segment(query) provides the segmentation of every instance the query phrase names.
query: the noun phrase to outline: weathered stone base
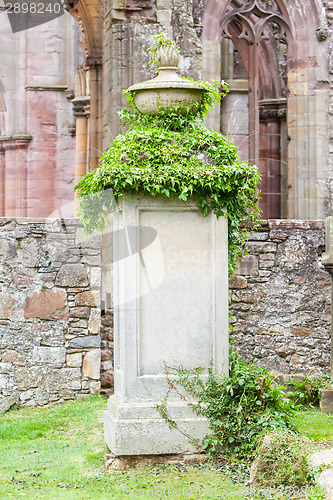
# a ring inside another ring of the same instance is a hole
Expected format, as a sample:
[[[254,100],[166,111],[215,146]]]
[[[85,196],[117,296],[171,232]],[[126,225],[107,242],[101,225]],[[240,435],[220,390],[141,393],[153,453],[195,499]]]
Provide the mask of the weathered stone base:
[[[106,471],[117,471],[146,466],[157,465],[179,465],[188,466],[206,463],[208,461],[212,461],[212,458],[203,453],[196,453],[194,454],[178,454],[156,455],[147,455],[125,456],[116,456],[113,454],[106,454],[105,459],[105,465]]]
[[[322,412],[332,414],[333,412],[333,388],[329,388],[327,389],[323,389],[321,393],[320,408]]]
[[[198,452],[198,447],[191,443],[186,435],[195,437],[199,442],[209,431],[207,420],[195,414],[186,403],[175,401],[168,403],[167,409],[169,417],[177,422],[179,429],[170,428],[155,408],[159,401],[142,402],[136,401],[130,403],[114,395],[109,400],[104,422],[104,437],[109,448],[115,456],[144,455],[154,455],[188,453]]]

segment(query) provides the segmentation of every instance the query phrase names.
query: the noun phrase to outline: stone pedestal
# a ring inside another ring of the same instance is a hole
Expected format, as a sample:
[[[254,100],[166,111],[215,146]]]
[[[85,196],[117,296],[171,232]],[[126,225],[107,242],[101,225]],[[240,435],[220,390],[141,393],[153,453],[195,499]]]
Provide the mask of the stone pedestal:
[[[194,447],[182,433],[169,427],[156,409],[156,405],[166,396],[167,388],[164,372],[165,364],[170,367],[182,366],[189,369],[204,366],[203,377],[207,376],[208,366],[212,360],[215,373],[228,373],[228,279],[227,222],[223,216],[217,220],[213,213],[204,217],[195,203],[146,196],[122,200],[118,206],[119,210],[114,219],[114,270],[115,350],[115,394],[110,397],[105,415],[105,440],[111,451],[116,455],[160,454],[193,452]],[[177,421],[180,430],[200,440],[209,430],[207,422],[196,414],[172,391],[168,398],[168,415]]]
[[[326,389],[321,390],[320,408],[323,413],[328,413],[332,414],[333,412],[333,387],[330,383],[330,385],[328,385]]]

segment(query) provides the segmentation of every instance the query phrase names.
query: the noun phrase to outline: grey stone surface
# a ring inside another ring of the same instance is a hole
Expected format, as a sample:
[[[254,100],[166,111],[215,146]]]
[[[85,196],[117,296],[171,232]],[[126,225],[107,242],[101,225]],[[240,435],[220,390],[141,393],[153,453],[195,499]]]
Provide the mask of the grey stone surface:
[[[238,275],[230,279],[231,302],[230,308],[234,318],[231,336],[235,341],[235,347],[246,360],[255,362],[275,373],[308,373],[311,369],[314,374],[329,373],[331,279],[321,262],[325,241],[324,224],[320,221],[302,221],[268,220],[258,232],[251,233],[247,246],[249,253],[238,267]],[[256,234],[265,234],[266,240],[258,242]],[[268,253],[260,253],[263,248],[259,245],[264,245]]]
[[[58,273],[55,282],[56,285],[64,287],[84,287],[89,285],[89,281],[87,275],[85,267],[83,264],[79,264],[73,263],[75,264],[63,264]]]
[[[34,346],[32,353],[32,359],[33,363],[47,365],[61,366],[65,363],[66,355],[66,349],[63,347],[40,347]]]
[[[9,410],[12,406],[18,402],[18,398],[14,396],[2,397],[0,395],[0,414],[3,413],[4,413]]]
[[[190,200],[185,204],[162,197],[125,197],[118,205],[118,211],[114,218],[114,228],[117,235],[114,242],[114,293],[115,317],[122,319],[115,323],[115,395],[109,400],[105,423],[105,436],[108,447],[117,455],[158,454],[192,452],[194,448],[185,436],[169,426],[157,413],[156,406],[165,396],[167,388],[164,366],[181,366],[191,369],[201,366],[206,374],[212,361],[214,373],[228,373],[228,274],[227,221],[223,216],[217,219],[212,212],[203,217],[196,204]],[[156,237],[146,245],[144,232],[141,228],[141,238],[136,239],[131,251],[144,254],[144,267],[139,259],[116,259],[122,247],[122,232],[116,230],[133,224],[155,229]],[[177,414],[178,425],[187,433],[200,439],[207,433],[207,421],[191,411],[186,403],[175,401],[170,409]]]
[[[100,387],[97,358],[100,354],[100,339],[97,334],[92,340],[88,335],[88,322],[91,321],[91,327],[95,334],[98,330],[99,309],[91,309],[91,302],[99,293],[98,280],[100,269],[95,267],[91,273],[91,265],[96,266],[97,259],[92,264],[84,262],[79,247],[75,247],[76,232],[81,231],[81,227],[76,220],[67,221],[62,225],[56,220],[45,223],[45,219],[31,219],[27,218],[5,223],[0,218],[0,256],[1,260],[0,287],[0,412],[5,411],[18,401],[23,405],[34,406],[76,397],[77,394],[90,394],[98,392]],[[93,376],[84,388],[82,382],[86,378],[82,371],[82,359],[88,350],[87,365],[90,358],[92,359],[86,371]],[[75,344],[75,349],[69,347],[72,330],[76,335],[87,336],[88,340]],[[97,244],[95,239],[90,249],[87,243],[84,251],[97,253]],[[86,304],[76,306],[75,299],[78,294]],[[94,292],[91,288],[89,277],[93,274]],[[89,354],[90,347],[96,354]]]
[[[101,344],[101,339],[99,336],[96,335],[92,336],[79,337],[72,339],[69,343],[69,347],[72,348],[99,348]]]
[[[321,395],[320,404],[320,408],[323,413],[327,413],[332,414],[333,412],[333,387],[329,386],[328,388],[322,390]]]

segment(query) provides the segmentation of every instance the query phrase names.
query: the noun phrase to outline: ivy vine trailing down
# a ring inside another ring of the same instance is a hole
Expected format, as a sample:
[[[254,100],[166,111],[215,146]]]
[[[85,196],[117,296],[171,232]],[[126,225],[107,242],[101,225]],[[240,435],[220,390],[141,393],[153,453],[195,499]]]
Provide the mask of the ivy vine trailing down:
[[[191,199],[197,203],[205,216],[211,210],[217,217],[224,215],[228,218],[230,271],[234,272],[237,259],[241,253],[241,243],[245,241],[249,230],[259,226],[259,210],[256,204],[258,200],[257,184],[260,177],[256,167],[250,164],[239,161],[237,148],[222,135],[203,126],[203,120],[209,109],[227,93],[227,85],[222,81],[219,89],[211,83],[198,81],[205,89],[198,109],[194,112],[189,109],[186,114],[178,114],[176,108],[165,110],[160,107],[158,116],[145,115],[138,111],[134,104],[134,94],[127,92],[129,105],[119,115],[128,132],[116,136],[109,149],[102,156],[99,168],[87,174],[75,187],[81,200],[79,214],[86,231],[90,234],[94,229],[103,230],[108,216],[113,210],[112,202],[106,205],[103,193],[106,189],[111,189],[116,200],[125,195],[162,195],[170,199],[177,198],[185,202]],[[163,34],[156,38],[156,45],[151,48],[153,57],[158,46],[168,44],[168,40]]]

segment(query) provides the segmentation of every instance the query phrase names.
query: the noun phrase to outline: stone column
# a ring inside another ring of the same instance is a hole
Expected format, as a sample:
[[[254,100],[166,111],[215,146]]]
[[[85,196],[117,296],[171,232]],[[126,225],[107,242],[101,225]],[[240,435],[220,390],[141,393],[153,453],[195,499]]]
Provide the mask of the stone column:
[[[5,152],[5,159],[4,182],[5,188],[4,215],[7,216],[23,217],[27,216],[27,201],[28,197],[27,186],[28,179],[27,164],[27,149],[32,138],[27,134],[20,135],[9,137],[5,140],[2,141],[2,146]]]
[[[85,63],[88,68],[89,73],[90,97],[91,95],[90,106],[89,135],[89,142],[88,157],[89,169],[92,170],[97,168],[99,164],[99,160],[103,152],[102,145],[103,136],[102,125],[102,59],[101,57],[91,56],[87,56]]]
[[[114,272],[115,352],[115,394],[109,399],[105,419],[105,439],[111,451],[117,455],[163,454],[192,452],[196,449],[179,429],[170,429],[155,407],[164,399],[168,389],[164,366],[192,369],[201,366],[206,377],[211,360],[215,373],[228,373],[228,272],[227,221],[223,216],[218,219],[211,213],[204,217],[195,203],[184,203],[177,200],[145,196],[134,200],[127,198],[118,205],[119,211],[114,217]],[[171,418],[176,420],[182,432],[199,439],[209,432],[207,421],[198,415],[175,393],[171,393],[168,402],[168,412]]]
[[[77,184],[79,180],[85,176],[87,172],[87,158],[88,136],[88,121],[89,113],[87,110],[87,106],[89,106],[90,98],[87,96],[80,96],[73,99],[72,101],[74,108],[74,115],[76,119],[76,144],[75,167],[75,184]]]

